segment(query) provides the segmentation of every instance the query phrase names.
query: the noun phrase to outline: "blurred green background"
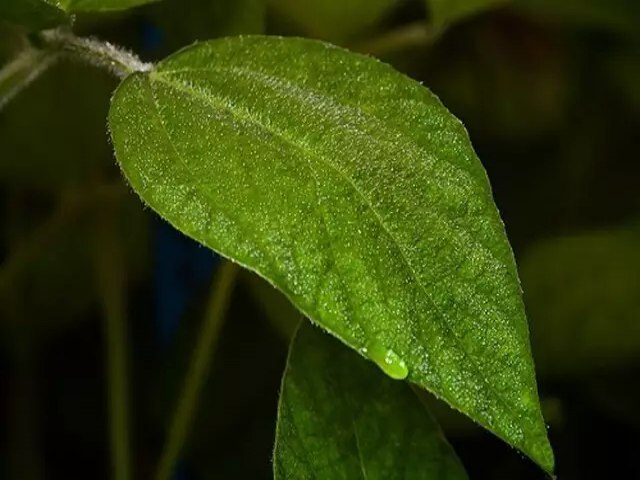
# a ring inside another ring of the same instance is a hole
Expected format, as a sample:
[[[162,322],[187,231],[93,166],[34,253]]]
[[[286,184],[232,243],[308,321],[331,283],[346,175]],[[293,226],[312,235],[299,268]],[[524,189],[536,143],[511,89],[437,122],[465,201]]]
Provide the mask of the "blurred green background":
[[[317,37],[381,58],[433,90],[450,110],[464,122],[488,174],[518,260],[528,313],[542,400],[561,480],[621,478],[640,479],[640,164],[640,3],[636,0],[514,0],[510,1],[416,0],[166,0],[121,14],[79,16],[74,31],[122,44],[152,62],[194,41],[249,32]],[[111,152],[106,131],[106,113],[116,80],[89,66],[60,61],[0,111],[0,478],[33,479],[108,478],[110,472],[104,321],[112,302],[124,302],[130,370],[133,461],[138,479],[152,477],[208,299],[215,256],[172,231],[143,206],[121,179]],[[243,273],[236,285],[192,431],[176,479],[269,479],[278,390],[290,334],[299,317],[281,296],[252,275]],[[544,474],[508,446],[432,399],[434,412],[473,479],[543,479]],[[20,46],[21,37],[8,25],[0,25],[0,62],[5,63]]]

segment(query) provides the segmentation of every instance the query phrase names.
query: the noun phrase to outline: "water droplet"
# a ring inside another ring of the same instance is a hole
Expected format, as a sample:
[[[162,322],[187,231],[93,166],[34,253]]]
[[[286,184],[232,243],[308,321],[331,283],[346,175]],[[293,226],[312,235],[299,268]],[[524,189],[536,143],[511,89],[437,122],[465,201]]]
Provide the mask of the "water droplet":
[[[368,355],[381,369],[386,374],[390,377],[397,380],[404,380],[408,375],[408,369],[403,359],[394,351],[385,347],[382,343],[374,340],[368,343],[364,350],[366,351]]]

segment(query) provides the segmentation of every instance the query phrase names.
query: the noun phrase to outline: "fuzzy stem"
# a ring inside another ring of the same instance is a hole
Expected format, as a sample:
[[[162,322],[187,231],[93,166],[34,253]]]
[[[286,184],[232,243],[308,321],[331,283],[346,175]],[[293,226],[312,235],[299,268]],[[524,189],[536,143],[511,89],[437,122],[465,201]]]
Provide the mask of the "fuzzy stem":
[[[123,78],[132,73],[148,71],[152,68],[152,64],[142,62],[136,55],[110,43],[91,38],[78,37],[67,31],[57,29],[45,31],[40,34],[40,38],[48,47],[60,50],[69,54],[73,57],[80,59],[93,65],[107,70],[118,78]]]

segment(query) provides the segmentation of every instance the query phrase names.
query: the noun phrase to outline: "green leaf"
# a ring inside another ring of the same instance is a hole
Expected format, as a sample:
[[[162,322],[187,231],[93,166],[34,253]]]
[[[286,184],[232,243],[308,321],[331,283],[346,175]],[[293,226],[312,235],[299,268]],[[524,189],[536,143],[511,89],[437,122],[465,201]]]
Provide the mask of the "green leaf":
[[[464,468],[443,436],[435,421],[408,386],[385,378],[372,366],[317,329],[303,322],[292,344],[281,390],[274,457],[274,473],[276,479],[311,478],[332,479],[402,479],[461,480],[467,478]]]
[[[304,1],[296,0],[270,0],[273,7],[283,16],[309,36],[334,41],[342,41],[358,35],[368,28],[375,25],[396,4],[398,0],[308,0]]]
[[[585,373],[600,369],[624,365],[635,359],[640,359],[640,324],[637,319],[640,305],[640,233],[631,229],[619,229],[550,239],[537,244],[522,259],[522,275],[532,326],[532,339],[541,371],[549,375]]]
[[[431,16],[431,20],[433,24],[439,27],[457,22],[467,17],[480,13],[485,10],[507,3],[508,0],[426,0],[427,6]]]
[[[112,99],[109,121],[116,154],[126,177],[142,199],[182,232],[261,275],[283,291],[302,312],[363,355],[383,364],[386,357],[392,360],[391,372],[426,388],[530,456],[549,471],[554,463],[539,407],[525,315],[514,260],[483,169],[462,126],[427,89],[377,60],[311,40],[250,36],[197,44],[159,63],[151,72],[137,73],[124,80]]]
[[[13,24],[19,25],[32,30],[38,30],[58,25],[67,22],[67,17],[63,10],[57,7],[53,1],[37,0],[2,0],[0,3],[0,19]]]

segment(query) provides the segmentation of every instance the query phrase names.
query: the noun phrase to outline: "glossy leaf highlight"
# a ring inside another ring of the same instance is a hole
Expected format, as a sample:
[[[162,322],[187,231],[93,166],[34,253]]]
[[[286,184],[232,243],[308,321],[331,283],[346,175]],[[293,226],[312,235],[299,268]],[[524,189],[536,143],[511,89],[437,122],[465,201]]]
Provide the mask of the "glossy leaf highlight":
[[[372,341],[393,352],[406,367],[408,380],[423,386],[530,456],[549,471],[554,463],[539,407],[525,315],[514,260],[484,172],[461,123],[424,87],[382,63],[317,41],[249,36],[198,44],[165,59],[153,71],[129,76],[114,94],[109,119],[114,147],[125,176],[144,201],[184,233],[263,276],[284,292],[303,313],[366,357]]]

